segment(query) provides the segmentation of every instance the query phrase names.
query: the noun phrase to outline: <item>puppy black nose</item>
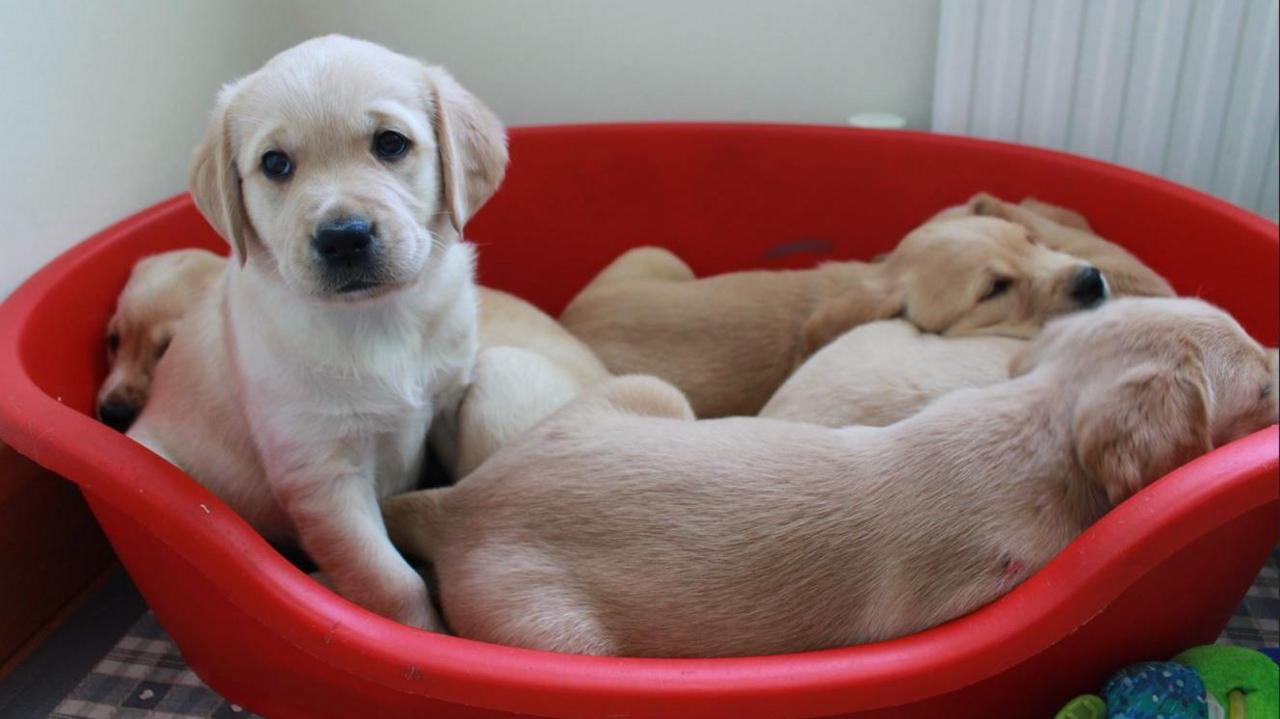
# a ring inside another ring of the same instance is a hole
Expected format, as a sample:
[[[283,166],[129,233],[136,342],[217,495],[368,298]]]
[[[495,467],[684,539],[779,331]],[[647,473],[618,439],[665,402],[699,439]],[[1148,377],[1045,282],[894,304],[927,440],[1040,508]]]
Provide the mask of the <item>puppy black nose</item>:
[[[98,407],[98,414],[103,423],[121,432],[126,431],[138,416],[139,408],[128,404],[117,402],[106,402]]]
[[[1090,266],[1080,271],[1072,282],[1070,293],[1071,298],[1080,306],[1086,308],[1094,307],[1107,299],[1109,293],[1107,285],[1103,276],[1097,268]]]
[[[374,228],[372,222],[366,219],[357,217],[344,217],[322,223],[318,227],[312,241],[313,249],[324,263],[331,267],[354,268],[368,263],[371,248],[374,238]]]

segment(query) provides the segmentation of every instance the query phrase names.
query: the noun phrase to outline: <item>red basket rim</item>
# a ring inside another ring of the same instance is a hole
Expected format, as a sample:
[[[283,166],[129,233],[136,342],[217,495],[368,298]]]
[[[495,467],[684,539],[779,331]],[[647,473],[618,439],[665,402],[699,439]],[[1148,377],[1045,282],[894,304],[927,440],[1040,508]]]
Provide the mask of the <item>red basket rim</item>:
[[[17,348],[48,292],[124,235],[168,215],[191,210],[185,193],[127,218],[64,253],[24,283],[0,308],[0,439],[47,468],[77,480],[85,491],[145,524],[159,539],[187,557],[200,557],[199,566],[216,584],[233,582],[238,592],[229,598],[282,637],[322,662],[385,688],[489,709],[564,716],[563,700],[572,696],[578,708],[657,710],[681,701],[704,701],[729,715],[735,707],[774,705],[795,713],[834,714],[853,702],[865,707],[888,706],[935,696],[990,677],[1047,648],[1101,611],[1146,571],[1214,527],[1280,497],[1276,482],[1280,436],[1275,425],[1213,452],[1171,473],[1104,517],[1041,571],[999,601],[947,624],[899,640],[800,654],[724,659],[645,659],[581,657],[510,648],[411,630],[363,610],[326,591],[290,565],[213,495],[152,453],[44,393],[23,369]],[[568,125],[512,129],[512,136],[570,132],[858,133],[998,151],[1077,165],[1153,187],[1176,198],[1212,206],[1223,218],[1276,238],[1276,224],[1202,193],[1125,168],[1057,152],[969,138],[918,133],[791,125],[668,123],[660,124]],[[128,480],[142,473],[149,477],[145,485]]]

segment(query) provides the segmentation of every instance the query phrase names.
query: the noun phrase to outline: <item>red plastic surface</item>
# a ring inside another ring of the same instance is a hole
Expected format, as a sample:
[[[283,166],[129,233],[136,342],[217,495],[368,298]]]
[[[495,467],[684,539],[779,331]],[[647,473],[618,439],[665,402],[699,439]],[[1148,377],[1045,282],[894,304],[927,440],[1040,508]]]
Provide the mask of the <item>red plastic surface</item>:
[[[324,590],[283,560],[224,505],[178,470],[87,416],[103,369],[102,330],[132,263],[144,254],[185,246],[222,247],[184,195],[132,217],[75,247],[32,278],[0,307],[0,439],[80,485],[134,579],[197,673],[219,691],[255,711],[274,717],[825,717],[1044,717],[1074,694],[1095,689],[1117,667],[1212,640],[1225,624],[1277,537],[1280,514],[1276,426],[1217,450],[1162,479],[1113,511],[1031,579],[996,603],[946,625],[895,641],[806,654],[719,660],[648,660],[574,657],[514,649],[414,631],[372,615]],[[1128,246],[1186,293],[1199,294],[1233,312],[1261,342],[1276,344],[1280,312],[1277,226],[1198,192],[1116,167],[1052,152],[974,140],[916,133],[765,125],[631,125],[533,128],[512,131],[512,164],[504,187],[467,229],[479,246],[481,280],[528,297],[554,313],[602,265],[628,246],[653,243],[671,247],[702,273],[753,267],[801,266],[830,257],[867,257],[885,250],[934,210],[984,189],[1015,200],[1028,193],[1084,211],[1101,233]]]

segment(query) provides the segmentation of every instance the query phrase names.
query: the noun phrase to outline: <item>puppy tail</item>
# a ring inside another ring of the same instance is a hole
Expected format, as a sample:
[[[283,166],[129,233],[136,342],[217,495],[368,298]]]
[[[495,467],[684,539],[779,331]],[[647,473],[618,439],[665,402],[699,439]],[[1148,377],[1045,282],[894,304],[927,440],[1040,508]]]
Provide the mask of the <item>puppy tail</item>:
[[[382,502],[381,509],[388,534],[394,545],[411,558],[425,562],[430,561],[436,546],[441,514],[439,507],[440,496],[447,488],[418,491],[394,496]]]

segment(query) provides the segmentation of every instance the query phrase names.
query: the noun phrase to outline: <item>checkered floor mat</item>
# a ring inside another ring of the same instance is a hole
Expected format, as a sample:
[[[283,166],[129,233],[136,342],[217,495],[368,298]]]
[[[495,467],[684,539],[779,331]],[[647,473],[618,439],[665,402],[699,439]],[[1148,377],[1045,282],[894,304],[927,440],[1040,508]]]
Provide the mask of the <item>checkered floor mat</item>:
[[[1280,547],[1277,547],[1254,581],[1245,598],[1219,639],[1218,643],[1244,646],[1256,648],[1269,647],[1273,648],[1280,645],[1280,562]]]
[[[186,667],[179,652],[149,611],[133,627],[61,703],[50,716],[59,719],[242,719],[254,716],[240,707],[225,700],[209,689]],[[1276,647],[1280,642],[1280,551],[1278,547],[1259,575],[1221,637],[1219,643],[1256,647]]]
[[[53,719],[184,719],[198,717],[204,719],[245,719],[256,716],[224,699],[203,684],[186,665],[177,649],[151,613],[147,612],[57,707],[49,716]]]

